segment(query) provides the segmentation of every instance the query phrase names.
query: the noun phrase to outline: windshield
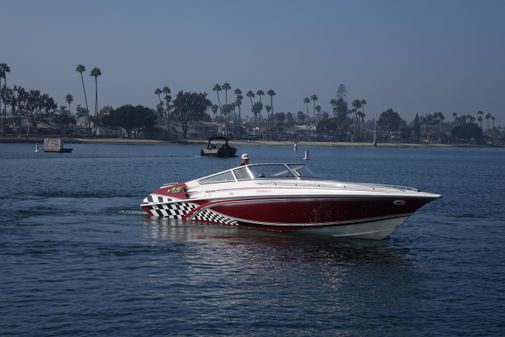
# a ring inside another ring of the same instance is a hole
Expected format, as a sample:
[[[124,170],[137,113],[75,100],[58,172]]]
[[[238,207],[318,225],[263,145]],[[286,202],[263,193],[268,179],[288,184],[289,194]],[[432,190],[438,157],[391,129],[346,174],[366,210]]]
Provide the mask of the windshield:
[[[203,178],[198,181],[202,184],[222,183],[223,182],[230,182],[234,181],[234,177],[230,171],[226,171],[204,178]]]
[[[267,164],[263,165],[252,165],[248,166],[248,168],[252,174],[254,178],[296,178],[293,174],[285,165],[281,164]]]
[[[316,178],[316,175],[306,166],[302,164],[289,164],[290,169],[294,171],[298,176],[305,178]]]
[[[229,182],[245,180],[260,179],[288,179],[311,178],[316,178],[313,172],[303,164],[282,164],[253,164],[240,167],[231,170],[218,173],[202,178],[198,180],[200,184],[208,184]]]

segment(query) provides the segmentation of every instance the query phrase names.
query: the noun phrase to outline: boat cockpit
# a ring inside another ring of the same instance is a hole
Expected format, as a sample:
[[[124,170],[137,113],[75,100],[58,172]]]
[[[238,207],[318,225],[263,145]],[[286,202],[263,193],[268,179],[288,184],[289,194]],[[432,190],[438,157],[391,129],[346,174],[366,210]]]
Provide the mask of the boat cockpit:
[[[313,179],[317,177],[314,174],[308,167],[303,164],[291,164],[275,163],[273,164],[251,164],[238,167],[224,171],[198,179],[198,183],[203,184],[209,184],[249,180],[268,179],[292,179],[296,180],[305,179]]]

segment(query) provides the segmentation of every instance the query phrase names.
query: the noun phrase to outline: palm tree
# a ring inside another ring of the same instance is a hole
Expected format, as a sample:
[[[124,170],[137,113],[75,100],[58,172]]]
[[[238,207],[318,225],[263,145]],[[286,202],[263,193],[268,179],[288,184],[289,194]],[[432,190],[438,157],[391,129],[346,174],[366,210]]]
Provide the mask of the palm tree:
[[[306,106],[307,116],[311,116],[309,114],[309,110],[308,105],[310,102],[310,101],[309,97],[305,97],[303,101]],[[310,121],[310,118],[309,119]]]
[[[66,101],[68,105],[69,113],[71,113],[71,104],[73,101],[73,96],[71,94],[67,94],[65,97],[65,101]]]
[[[2,98],[3,94],[2,87],[2,78],[6,77],[6,73],[3,68],[3,64],[0,64],[0,116],[2,112]]]
[[[483,117],[482,117],[484,113],[484,112],[480,110],[476,113],[478,114],[478,119],[477,119],[479,123],[480,128],[482,128],[482,125]]]
[[[97,78],[102,75],[101,70],[98,68],[96,67],[91,70],[90,75],[91,76],[95,78],[95,117],[97,116],[98,110],[98,95],[97,82]]]
[[[2,78],[6,80],[6,74],[11,71],[11,70],[7,63],[0,63],[0,81]],[[6,87],[6,83],[5,81],[5,85]]]
[[[490,121],[492,117],[493,116],[489,113],[488,112],[485,116],[485,117],[487,124],[487,128],[489,131],[490,127]]]
[[[86,71],[86,69],[84,65],[80,64],[78,66],[77,64],[75,71],[80,73],[81,77],[81,79],[84,95],[86,107],[86,109],[89,115],[89,109],[88,105],[87,96],[84,84],[83,77],[82,73]]]
[[[6,118],[7,111],[6,107],[7,101],[7,99],[5,99],[7,95],[7,83],[6,79],[7,75],[11,70],[7,63],[1,63],[0,66],[0,117],[2,114],[2,96],[4,96],[4,101],[3,99],[4,107],[4,115]],[[2,118],[1,128],[0,132],[3,134],[5,130],[4,126],[5,120],[5,118]],[[1,79],[3,78],[4,80],[4,86],[2,89]]]
[[[263,103],[258,101],[253,104],[252,111],[257,120],[258,131],[260,129],[261,113],[262,109],[263,110]]]
[[[219,84],[215,84],[212,90],[216,92],[217,96],[219,110],[221,111],[221,108],[219,92],[223,89],[222,88]]]
[[[495,116],[492,116],[491,119],[492,125],[493,130],[495,126],[494,123],[496,119]]]
[[[162,117],[163,115],[164,108],[163,106],[163,102],[161,98],[161,95],[162,91],[160,88],[156,88],[154,92],[154,93],[158,98],[159,101],[157,105],[156,106],[156,110]]]
[[[270,89],[267,91],[267,95],[271,96],[270,97],[270,104],[271,102],[270,106],[272,110],[272,114],[274,113],[273,96],[277,95],[276,94],[274,90]]]
[[[363,122],[365,114],[361,111],[359,111],[357,112],[357,116],[358,124],[360,133],[360,135],[363,128],[363,123],[365,122]]]
[[[170,139],[171,136],[170,115],[171,106],[170,105],[172,98],[170,95],[171,91],[169,87],[168,86],[164,86],[162,90],[165,96],[164,97],[166,105],[165,116],[166,128],[168,131],[168,135]]]
[[[256,93],[256,94],[259,99],[259,103],[261,103],[261,109],[259,108],[259,104],[256,110],[258,111],[257,113],[259,117],[258,124],[259,127],[261,127],[262,118],[261,113],[263,109],[262,98],[263,94],[264,95],[266,94],[262,91],[264,90],[259,89]]]
[[[222,88],[225,92],[225,104],[223,108],[225,117],[225,125],[227,130],[228,128],[229,120],[229,116],[231,113],[233,107],[229,105],[228,106],[227,97],[227,91],[231,89],[230,83],[226,82],[224,84],[223,82]]]
[[[169,106],[169,104],[172,99],[171,95],[170,97],[171,92],[170,88],[168,86],[164,86],[161,90],[161,91],[164,95],[164,99],[166,104],[166,108],[168,112]]]
[[[0,63],[0,93],[2,90],[1,80],[3,77],[4,81],[4,90],[8,89],[7,88],[7,80],[6,82],[7,73],[11,72],[11,70],[7,63]],[[4,113],[6,116],[6,101],[4,101]],[[2,101],[0,96],[0,114],[1,116],[2,109],[1,105]]]
[[[246,96],[250,98],[251,107],[251,111],[253,114],[253,105],[254,107],[253,99],[255,96],[255,95],[250,89],[246,94]]]
[[[259,102],[261,103],[262,101],[262,97],[264,94],[264,93],[261,89],[257,91],[256,94],[259,98]]]
[[[162,103],[161,96],[162,90],[160,88],[156,88],[154,92],[154,94],[158,96],[159,100],[160,105]]]
[[[361,104],[361,100],[357,99],[356,99],[351,103],[354,109],[352,110],[354,113],[354,118],[356,125],[357,123],[359,109],[363,106]]]
[[[316,120],[316,116],[315,111],[316,102],[318,99],[317,95],[315,94],[313,94],[310,98],[313,103],[313,109],[314,121]]]
[[[321,107],[320,105],[316,105],[315,109],[318,114],[320,113],[322,108]],[[323,115],[323,120],[324,118],[324,113]],[[317,129],[317,126],[316,127]]]
[[[225,90],[225,105],[229,104],[227,102],[227,91],[231,89],[230,83],[226,82],[224,84],[223,82],[222,89]]]
[[[162,90],[163,95],[164,93],[164,98],[166,105],[167,118],[168,116],[169,118],[170,103],[172,99],[171,95],[170,97],[171,92],[170,88],[168,86],[164,86]]]
[[[477,121],[478,119],[479,125],[479,126],[482,130],[482,125],[483,117],[482,116],[478,116]]]
[[[241,123],[241,108],[243,96],[241,95],[237,95],[236,99],[234,103],[235,105],[238,109],[238,122],[239,128],[242,124]]]
[[[243,96],[242,97],[242,92],[239,88],[235,89],[234,93],[236,96],[235,104],[238,108],[239,115],[238,116],[238,120],[239,128],[241,125],[241,107]]]
[[[273,125],[274,107],[273,102],[273,96],[277,95],[276,94],[274,90],[270,89],[267,91],[267,95],[271,96],[270,97],[270,107],[272,119],[272,127]],[[267,113],[270,112],[267,108]]]
[[[360,104],[361,104],[362,114],[361,113],[362,117],[363,118],[365,117],[364,108],[367,103],[368,102],[364,99],[361,99]],[[364,119],[363,122],[364,124]]]

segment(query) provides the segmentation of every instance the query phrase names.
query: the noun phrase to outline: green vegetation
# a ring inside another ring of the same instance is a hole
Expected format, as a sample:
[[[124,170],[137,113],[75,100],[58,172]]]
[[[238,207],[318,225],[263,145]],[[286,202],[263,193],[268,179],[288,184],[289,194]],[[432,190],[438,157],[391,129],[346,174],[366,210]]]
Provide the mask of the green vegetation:
[[[132,130],[137,129],[139,132],[143,129],[151,129],[154,127],[156,120],[156,116],[153,110],[140,105],[135,106],[129,105],[125,105],[113,110],[108,114],[103,117],[103,123],[108,126],[119,127],[123,128],[126,132],[127,137],[130,137]]]
[[[19,86],[15,86],[11,88],[3,86],[1,95],[3,102],[11,107],[11,113],[17,117],[25,120],[23,131],[26,131],[26,136],[30,136],[30,131],[35,128],[37,123],[52,120],[56,113],[57,106],[53,98],[46,94],[42,94],[39,90],[27,90]],[[12,128],[9,123],[6,123],[6,132]],[[19,130],[14,126],[16,134],[19,134]],[[4,121],[8,122],[7,117]]]
[[[301,110],[294,112],[278,111],[274,104],[274,97],[278,94],[272,89],[243,91],[239,88],[233,88],[229,82],[217,83],[211,88],[215,93],[215,102],[211,101],[205,93],[179,91],[173,100],[169,86],[163,86],[154,90],[155,100],[153,109],[139,105],[124,105],[115,109],[109,106],[99,108],[98,93],[98,79],[103,73],[96,66],[88,74],[94,79],[95,91],[94,115],[90,115],[84,78],[85,66],[79,63],[74,70],[80,74],[84,103],[84,108],[79,103],[73,110],[74,96],[68,92],[65,97],[66,105],[58,106],[53,98],[34,89],[26,89],[17,85],[7,87],[7,75],[11,70],[7,63],[0,63],[0,107],[1,135],[12,136],[53,135],[104,136],[166,139],[189,138],[203,138],[221,133],[235,138],[252,139],[372,142],[376,139],[380,142],[396,143],[459,144],[463,143],[497,145],[505,145],[505,127],[495,125],[496,118],[489,112],[478,111],[475,115],[453,113],[451,121],[441,112],[417,114],[411,122],[404,120],[399,112],[391,108],[380,113],[374,112],[371,118],[366,118],[365,108],[367,101],[361,97],[347,101],[347,89],[342,83],[338,86],[335,96],[325,103],[314,93],[300,99]],[[269,95],[269,104],[261,101],[264,95]],[[244,110],[244,96],[250,99]]]
[[[196,93],[179,91],[174,102],[174,115],[179,122],[181,123],[182,127],[182,137],[187,138],[188,129],[190,121],[196,121],[200,120],[205,119],[205,111],[211,106],[211,102],[207,98],[207,94],[203,93]]]

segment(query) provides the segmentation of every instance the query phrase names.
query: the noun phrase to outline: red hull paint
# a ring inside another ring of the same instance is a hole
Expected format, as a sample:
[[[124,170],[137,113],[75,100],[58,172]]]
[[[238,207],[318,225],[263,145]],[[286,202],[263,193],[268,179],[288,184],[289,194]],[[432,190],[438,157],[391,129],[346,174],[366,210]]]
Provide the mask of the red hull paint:
[[[374,200],[358,198],[332,199],[323,198],[315,199],[281,199],[224,201],[213,204],[201,204],[204,208],[208,208],[227,216],[250,223],[295,225],[300,224],[327,224],[349,222],[355,222],[366,219],[383,218],[391,218],[413,213],[425,204],[431,201],[431,199],[410,198],[404,198],[405,205],[397,205],[392,202],[399,198],[374,198]]]
[[[182,184],[177,184],[161,187],[152,192],[152,194],[164,195],[165,196],[175,199],[184,199],[188,198],[188,195],[186,191],[186,187],[187,187],[185,183],[180,183]]]
[[[142,208],[144,212],[151,216],[155,215],[151,212],[151,208],[146,206],[143,206]]]

